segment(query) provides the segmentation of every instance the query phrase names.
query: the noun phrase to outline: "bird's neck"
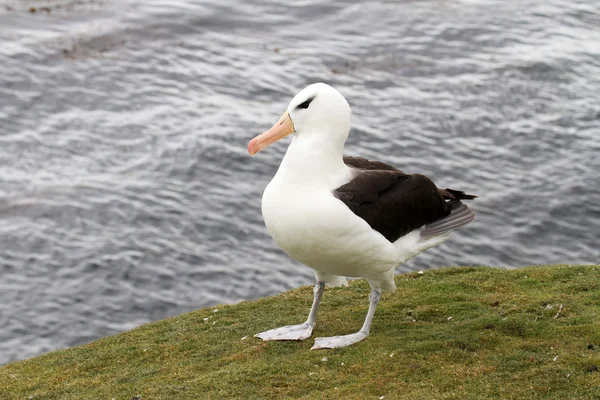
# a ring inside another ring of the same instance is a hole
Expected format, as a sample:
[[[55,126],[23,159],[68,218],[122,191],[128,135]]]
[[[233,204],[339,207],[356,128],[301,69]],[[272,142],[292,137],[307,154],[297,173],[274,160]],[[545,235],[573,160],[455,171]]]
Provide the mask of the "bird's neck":
[[[347,181],[350,171],[343,161],[344,141],[341,140],[337,141],[333,140],[323,141],[321,135],[299,135],[294,138],[287,151],[281,164],[276,176],[284,181],[301,185],[305,184],[315,186],[337,187]]]

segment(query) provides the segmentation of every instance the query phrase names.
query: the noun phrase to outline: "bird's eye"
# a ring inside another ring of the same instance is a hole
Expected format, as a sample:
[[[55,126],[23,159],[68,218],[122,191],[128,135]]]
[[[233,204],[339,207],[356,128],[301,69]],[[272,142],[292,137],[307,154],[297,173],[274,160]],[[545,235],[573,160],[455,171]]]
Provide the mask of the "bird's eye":
[[[306,109],[308,108],[310,104],[314,99],[314,97],[312,97],[303,102],[298,105],[297,108]]]

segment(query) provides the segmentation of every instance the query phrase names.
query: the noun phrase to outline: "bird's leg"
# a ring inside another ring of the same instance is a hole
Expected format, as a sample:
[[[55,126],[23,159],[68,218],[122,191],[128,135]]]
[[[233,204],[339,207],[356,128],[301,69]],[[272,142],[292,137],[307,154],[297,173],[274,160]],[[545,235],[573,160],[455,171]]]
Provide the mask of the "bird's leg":
[[[325,286],[325,282],[317,282],[314,288],[314,300],[307,320],[305,323],[297,325],[290,325],[273,329],[256,334],[255,337],[258,337],[265,341],[272,340],[304,340],[310,337],[316,324],[316,316],[319,304],[323,294]]]
[[[372,289],[369,297],[370,303],[368,312],[362,328],[357,332],[353,334],[338,336],[318,338],[315,339],[315,344],[310,350],[326,348],[339,348],[349,346],[360,341],[369,335],[369,333],[376,307],[380,301],[381,291],[379,290]]]

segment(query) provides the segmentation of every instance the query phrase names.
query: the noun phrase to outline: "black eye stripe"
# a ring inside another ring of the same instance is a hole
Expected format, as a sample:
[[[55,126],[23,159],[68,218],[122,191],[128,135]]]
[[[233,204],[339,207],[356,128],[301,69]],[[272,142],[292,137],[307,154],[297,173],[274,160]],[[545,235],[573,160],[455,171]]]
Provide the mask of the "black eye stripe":
[[[307,109],[312,101],[313,101],[315,97],[312,97],[299,104],[296,108]]]

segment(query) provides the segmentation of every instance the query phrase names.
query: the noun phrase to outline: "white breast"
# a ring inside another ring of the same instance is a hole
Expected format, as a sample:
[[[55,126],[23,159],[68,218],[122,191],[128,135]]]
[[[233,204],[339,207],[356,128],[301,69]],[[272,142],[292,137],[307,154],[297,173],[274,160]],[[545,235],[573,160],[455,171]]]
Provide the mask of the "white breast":
[[[364,277],[377,275],[396,267],[398,255],[396,248],[380,234],[372,230],[366,222],[358,217],[341,202],[333,196],[332,191],[323,187],[285,182],[276,176],[267,187],[263,195],[262,210],[267,229],[277,244],[292,258],[318,271],[343,276]]]

